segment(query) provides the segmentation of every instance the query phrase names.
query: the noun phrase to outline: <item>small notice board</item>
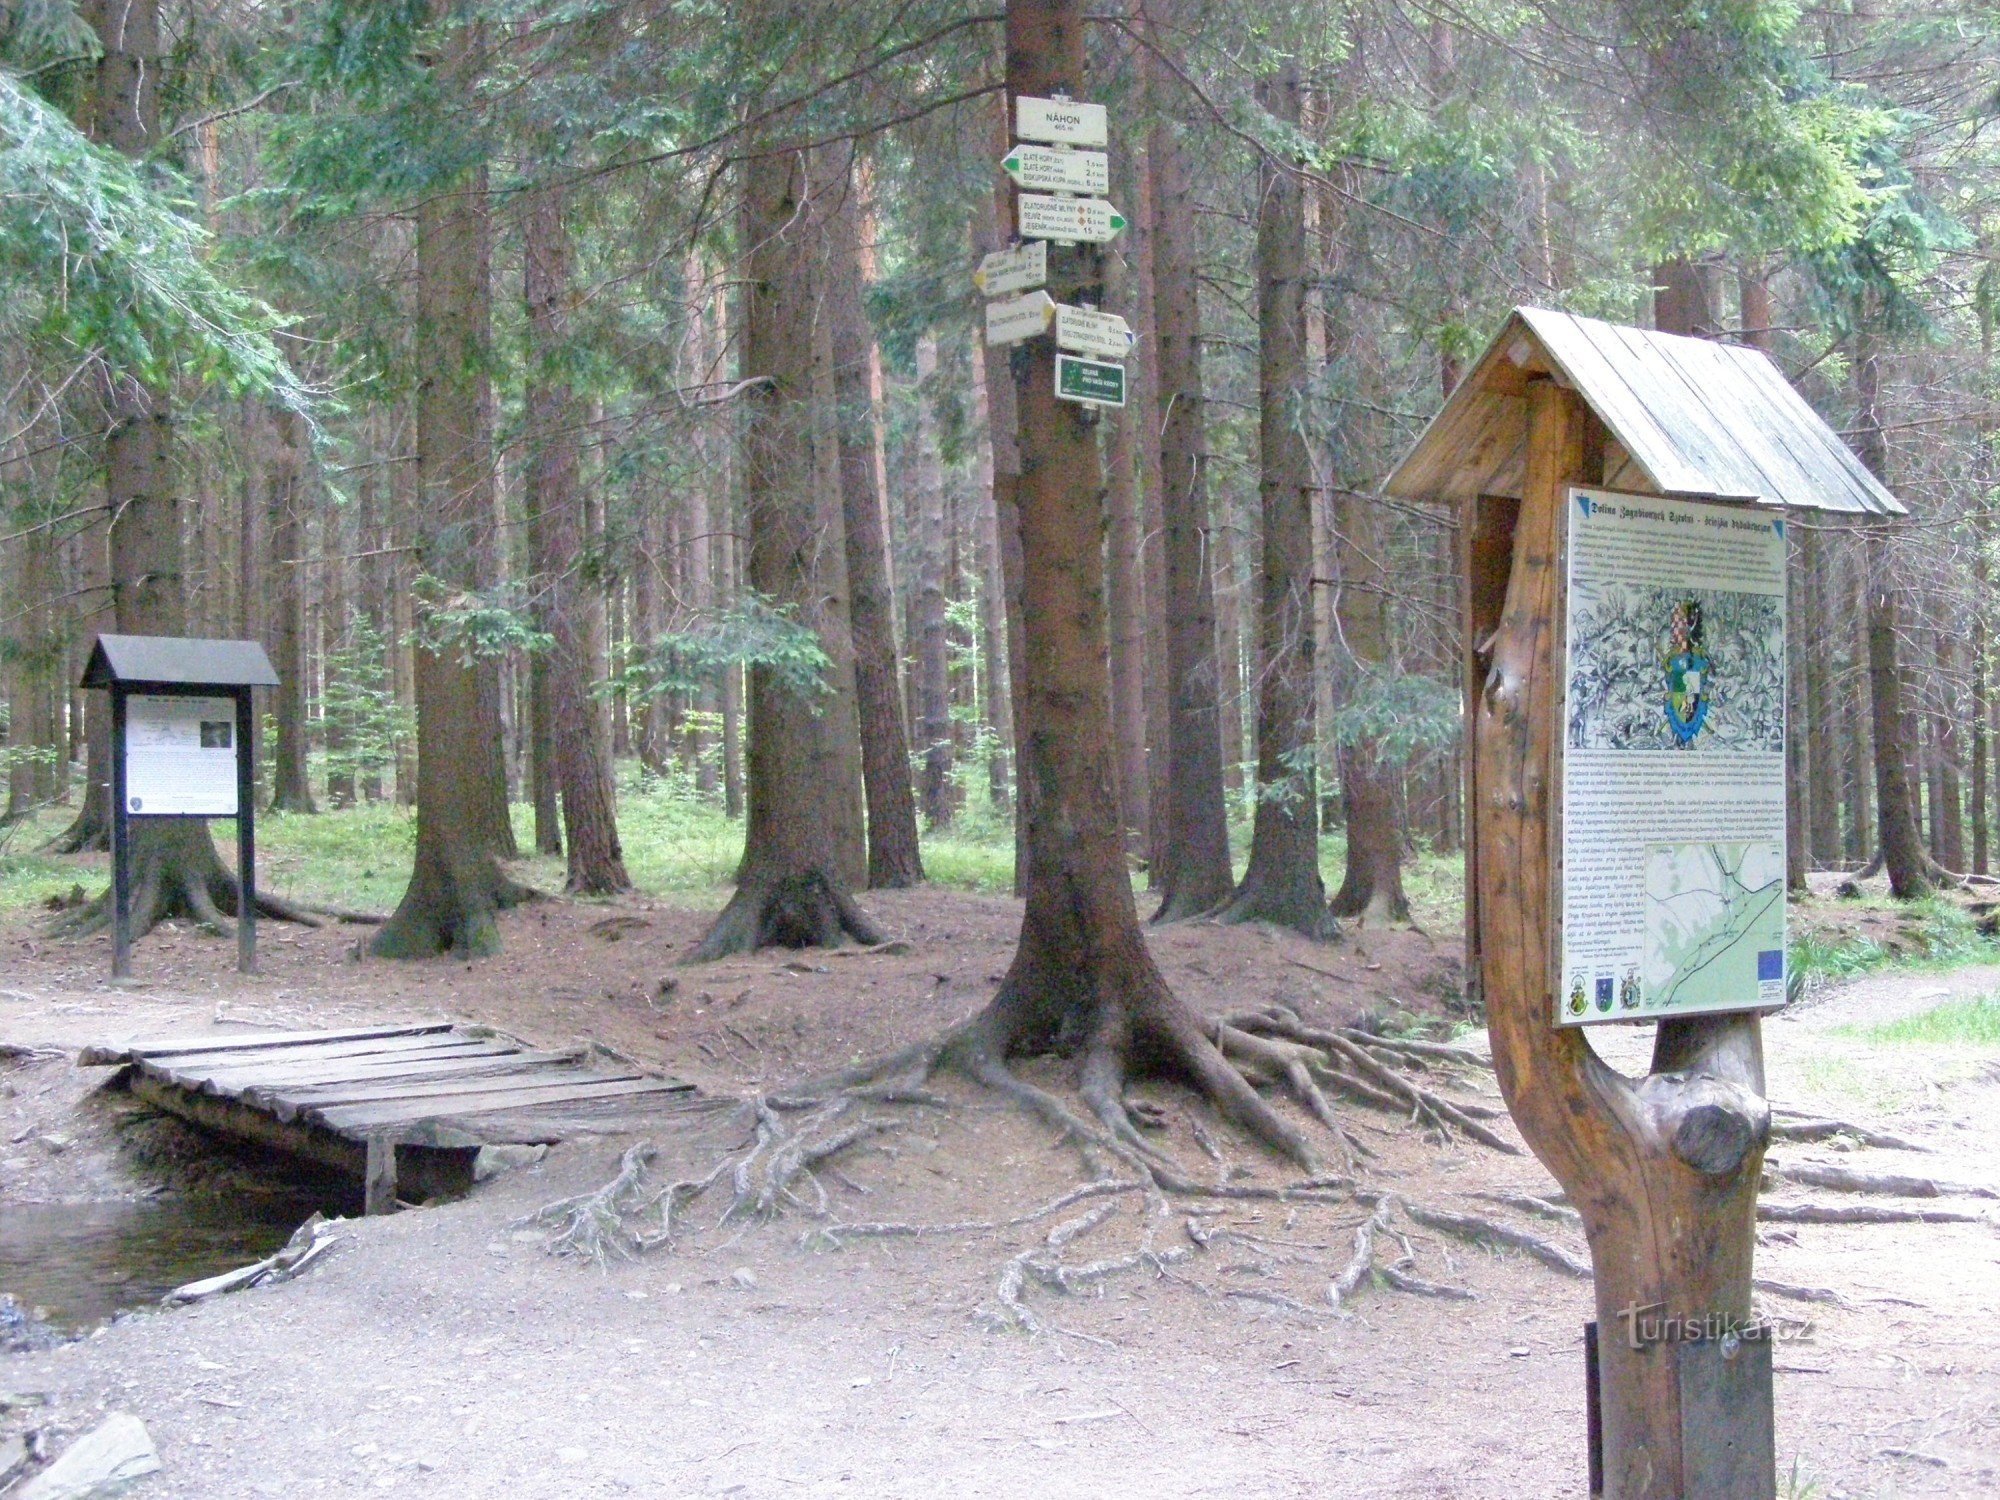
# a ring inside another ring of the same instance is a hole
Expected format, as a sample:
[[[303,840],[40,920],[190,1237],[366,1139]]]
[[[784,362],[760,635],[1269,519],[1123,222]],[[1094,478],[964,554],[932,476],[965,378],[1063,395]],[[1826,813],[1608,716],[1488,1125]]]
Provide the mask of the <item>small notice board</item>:
[[[79,685],[111,694],[111,776],[108,790],[112,848],[113,976],[129,976],[133,819],[235,818],[238,855],[236,900],[239,967],[247,974],[255,967],[255,882],[253,688],[277,686],[278,680],[261,645],[254,641],[102,634],[94,643]]]
[[[1757,505],[1704,503],[1576,487],[1565,503],[1566,588],[1560,846],[1561,892],[1555,1006],[1559,1025],[1775,1008],[1786,996],[1786,542],[1783,516]]]

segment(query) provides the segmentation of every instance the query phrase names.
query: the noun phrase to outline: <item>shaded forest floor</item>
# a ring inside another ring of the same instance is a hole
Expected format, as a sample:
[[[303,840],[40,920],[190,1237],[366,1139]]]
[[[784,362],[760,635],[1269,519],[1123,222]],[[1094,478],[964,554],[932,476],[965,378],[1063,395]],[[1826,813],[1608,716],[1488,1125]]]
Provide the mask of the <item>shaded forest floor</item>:
[[[1036,1284],[1023,1293],[1048,1332],[991,1332],[999,1274],[1061,1220],[921,1238],[809,1240],[810,1217],[715,1227],[718,1204],[697,1203],[682,1243],[603,1270],[551,1258],[520,1216],[612,1175],[623,1141],[573,1142],[451,1204],[342,1226],[336,1251],[300,1280],[180,1311],[134,1315],[51,1353],[0,1355],[0,1392],[46,1392],[47,1407],[0,1406],[0,1435],[39,1424],[65,1437],[112,1409],[145,1419],[166,1463],[144,1495],[926,1495],[1582,1496],[1581,1336],[1589,1284],[1407,1224],[1417,1275],[1474,1291],[1477,1301],[1438,1301],[1365,1287],[1340,1318],[1325,1298],[1366,1207],[1241,1202],[1202,1223],[1208,1247],[1195,1252],[1178,1211],[1152,1244],[1181,1253],[1064,1293]],[[110,989],[105,942],[51,943],[24,903],[0,918],[0,1041],[55,1045],[224,1024],[291,1027],[453,1016],[552,1043],[589,1036],[729,1096],[777,1086],[929,1034],[985,1002],[1011,955],[1019,908],[1009,897],[933,888],[864,898],[909,952],[771,954],[679,969],[715,902],[689,893],[592,904],[544,900],[504,918],[505,953],[477,964],[393,965],[354,958],[358,928],[264,929],[264,973],[237,977],[230,946],[191,931],[162,931],[139,948],[137,986]],[[1841,1299],[1771,1307],[1812,1330],[1778,1349],[1779,1453],[1800,1497],[1962,1496],[2000,1491],[1988,1434],[2000,1425],[2000,1238],[1989,1223],[1765,1226],[1757,1272]],[[1808,996],[1767,1030],[1775,1102],[1891,1128],[1935,1148],[1930,1154],[1780,1145],[1773,1156],[2000,1185],[2000,1040],[1983,1028],[2000,980],[1960,915],[1812,900],[1801,925],[1822,946]],[[1456,1030],[1457,927],[1434,909],[1423,930],[1365,933],[1325,948],[1259,929],[1186,924],[1151,935],[1169,981],[1206,1011],[1279,1001],[1313,1022]],[[950,1111],[914,1110],[821,1175],[837,1222],[996,1220],[1043,1205],[1080,1181],[1075,1155],[1013,1109],[947,1081]],[[0,1068],[0,1204],[85,1199],[159,1185],[87,1096],[98,1079],[55,1056]],[[1378,1187],[1442,1209],[1506,1215],[1479,1194],[1552,1190],[1539,1165],[1342,1104]],[[1208,1174],[1200,1136],[1219,1142],[1239,1184],[1276,1184],[1286,1176],[1180,1088],[1148,1083],[1167,1151]],[[661,1177],[707,1171],[744,1139],[727,1113],[688,1111],[660,1119]],[[1127,1200],[1067,1253],[1080,1264],[1144,1244],[1141,1205]],[[1616,1027],[1594,1035],[1614,1064],[1643,1065],[1641,1033]],[[1567,1225],[1515,1221],[1579,1249]],[[1464,1088],[1497,1101],[1489,1074]],[[1024,1070],[1060,1090],[1065,1071]]]

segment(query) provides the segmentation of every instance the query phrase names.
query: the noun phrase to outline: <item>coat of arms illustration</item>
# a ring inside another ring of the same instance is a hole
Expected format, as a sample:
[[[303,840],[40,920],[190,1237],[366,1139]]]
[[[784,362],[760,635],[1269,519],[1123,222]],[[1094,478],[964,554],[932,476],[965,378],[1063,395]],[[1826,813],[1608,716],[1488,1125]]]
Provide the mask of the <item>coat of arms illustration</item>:
[[[1711,663],[1703,647],[1702,605],[1696,599],[1684,599],[1674,605],[1670,628],[1670,650],[1664,661],[1667,690],[1664,712],[1676,743],[1684,748],[1692,743],[1704,725],[1710,706],[1708,679]]]

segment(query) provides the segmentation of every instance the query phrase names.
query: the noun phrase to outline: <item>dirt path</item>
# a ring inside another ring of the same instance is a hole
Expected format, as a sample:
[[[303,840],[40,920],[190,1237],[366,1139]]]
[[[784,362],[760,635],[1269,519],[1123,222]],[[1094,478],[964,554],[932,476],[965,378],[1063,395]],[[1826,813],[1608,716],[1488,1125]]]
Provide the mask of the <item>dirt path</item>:
[[[723,1230],[603,1271],[549,1258],[518,1216],[611,1175],[620,1142],[571,1144],[455,1204],[340,1226],[337,1249],[302,1280],[181,1311],[136,1315],[53,1353],[0,1355],[0,1392],[46,1392],[48,1406],[0,1411],[0,1433],[42,1424],[64,1439],[110,1409],[142,1417],[165,1461],[144,1496],[540,1495],[1155,1496],[1583,1496],[1580,1327],[1588,1287],[1519,1257],[1413,1233],[1417,1274],[1476,1292],[1467,1303],[1364,1290],[1348,1319],[1327,1311],[1325,1289],[1365,1209],[1252,1204],[1207,1222],[1245,1236],[1069,1296],[1029,1289],[1046,1333],[989,1332],[999,1269],[1064,1216],[1012,1230],[806,1248],[807,1218]],[[231,1021],[317,1025],[440,1014],[481,1019],[547,1042],[590,1033],[724,1093],[790,1078],[921,1035],[984,1000],[1010,952],[1016,909],[1009,901],[920,891],[876,903],[910,953],[778,956],[675,971],[702,915],[644,903],[596,908],[545,902],[509,921],[507,955],[479,965],[388,966],[342,959],[353,933],[280,934],[262,977],[238,980],[220,943],[180,934],[141,949],[141,988],[103,988],[104,954],[0,933],[0,1040],[58,1044]],[[2000,1495],[1990,1433],[2000,1429],[2000,1238],[1990,1224],[1767,1227],[1758,1274],[1839,1292],[1841,1304],[1773,1304],[1814,1321],[1810,1339],[1778,1349],[1779,1453],[1821,1497]],[[1916,991],[1989,992],[2000,975],[1967,972],[1852,985],[1768,1029],[1777,1102],[1858,1115],[1939,1143],[1936,1156],[1781,1147],[1777,1155],[1996,1182],[2000,1076],[1876,1048],[1846,1031],[1920,1005]],[[1079,1180],[1074,1154],[994,1100],[951,1088],[953,1110],[916,1112],[826,1180],[840,1221],[997,1218],[1044,1203]],[[1434,1009],[1452,981],[1450,952],[1408,932],[1322,950],[1253,930],[1181,927],[1157,935],[1164,968],[1185,994],[1211,1009],[1276,998],[1328,1023],[1390,1008]],[[0,1071],[0,1213],[7,1203],[129,1190],[132,1169],[74,1106],[87,1081],[58,1058]],[[1465,1208],[1479,1191],[1548,1191],[1539,1166],[1464,1143],[1430,1144],[1382,1115],[1343,1110],[1378,1157],[1370,1175],[1412,1199]],[[687,1113],[655,1133],[670,1164],[704,1169],[742,1139],[725,1115]],[[1228,1143],[1228,1131],[1179,1090],[1154,1086],[1172,1151],[1206,1168],[1193,1127]],[[1072,1258],[1110,1257],[1145,1243],[1136,1203],[1082,1237]],[[1190,1246],[1179,1214],[1153,1229],[1156,1251]],[[1276,1169],[1232,1143],[1246,1181],[1278,1181]],[[1605,1054],[1628,1063],[1636,1033],[1606,1035]],[[72,1137],[60,1154],[35,1145],[52,1128]]]

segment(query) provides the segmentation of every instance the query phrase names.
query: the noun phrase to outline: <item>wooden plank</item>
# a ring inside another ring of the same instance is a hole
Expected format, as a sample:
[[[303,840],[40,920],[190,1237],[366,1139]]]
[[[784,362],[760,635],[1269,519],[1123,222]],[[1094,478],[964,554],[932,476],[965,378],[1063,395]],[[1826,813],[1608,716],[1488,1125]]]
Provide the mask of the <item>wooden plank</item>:
[[[456,1032],[448,1031],[312,1045],[298,1044],[285,1047],[247,1051],[224,1049],[198,1053],[142,1054],[135,1060],[142,1064],[179,1069],[206,1067],[216,1069],[285,1064],[333,1058],[377,1057],[443,1047],[474,1044],[486,1040],[509,1040],[470,1037]]]
[[[1725,345],[1698,339],[1675,340],[1655,339],[1647,343],[1665,380],[1670,373],[1691,402],[1715,420],[1736,452],[1739,471],[1746,480],[1754,474],[1758,500],[1773,506],[1792,504],[1819,506],[1821,485],[1792,457],[1765,435],[1764,426],[1771,421],[1756,393],[1748,389]]]
[[[523,1072],[540,1067],[577,1062],[578,1053],[530,1053],[514,1051],[481,1056],[432,1059],[384,1065],[356,1072],[270,1079],[258,1078],[237,1081],[233,1088],[204,1087],[204,1092],[233,1094],[253,1103],[283,1095],[326,1089],[357,1088],[457,1077],[483,1076],[498,1072]]]
[[[261,1104],[283,1122],[329,1108],[354,1104],[473,1095],[531,1088],[545,1094],[567,1088],[578,1088],[601,1082],[636,1081],[645,1076],[636,1072],[594,1073],[580,1068],[540,1067],[512,1071],[485,1079],[444,1079],[290,1089],[263,1094]]]
[[[509,1044],[465,1042],[410,1052],[294,1062],[279,1066],[193,1067],[140,1064],[144,1070],[183,1086],[221,1093],[233,1093],[248,1085],[271,1083],[324,1081],[380,1076],[385,1070],[410,1070],[459,1060],[529,1055],[524,1049]]]
[[[449,1031],[453,1028],[450,1022],[393,1025],[310,1032],[275,1032],[172,1037],[118,1044],[98,1044],[84,1051],[102,1061],[90,1061],[87,1065],[106,1065],[137,1060],[203,1053],[262,1050],[271,1048],[388,1038]]]
[[[321,1104],[357,1102],[447,1092],[483,1086],[482,1080],[501,1079],[524,1081],[542,1077],[574,1059],[556,1055],[537,1055],[524,1060],[507,1057],[476,1059],[383,1077],[247,1085],[239,1095],[245,1102],[270,1111],[280,1120],[289,1121],[304,1109]],[[607,1076],[628,1077],[634,1074],[603,1075],[584,1073],[573,1076],[585,1079]]]
[[[1852,513],[1905,514],[1907,509],[1870,471],[1769,361],[1761,358],[1745,366],[1745,384],[1758,391],[1773,410],[1792,413],[1790,430],[1798,430],[1801,446],[1809,441],[1819,456],[1818,471],[1843,477],[1850,503],[1837,507]]]
[[[498,1094],[446,1096],[378,1102],[311,1110],[308,1117],[331,1131],[358,1137],[370,1129],[465,1115],[490,1113],[520,1105],[552,1110],[567,1102],[651,1094],[685,1094],[688,1085],[667,1079],[636,1079],[566,1086],[553,1091],[533,1088]]]
[[[1562,314],[1529,309],[1525,316],[1529,325],[1589,404],[1655,487],[1667,492],[1705,493],[1705,475],[1692,465],[1660,414],[1655,413],[1622,375],[1615,356],[1589,336],[1581,320]]]
[[[1694,493],[1729,499],[1755,499],[1766,493],[1770,484],[1749,458],[1708,395],[1692,387],[1664,352],[1672,336],[1613,326],[1605,340],[1624,352],[1619,372],[1666,426],[1689,462],[1702,473]]]

